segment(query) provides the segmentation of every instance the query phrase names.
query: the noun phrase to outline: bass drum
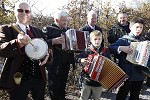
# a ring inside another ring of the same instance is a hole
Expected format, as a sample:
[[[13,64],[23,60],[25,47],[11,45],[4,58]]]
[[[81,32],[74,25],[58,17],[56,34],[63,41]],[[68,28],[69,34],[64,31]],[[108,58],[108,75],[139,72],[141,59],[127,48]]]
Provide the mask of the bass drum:
[[[25,46],[25,52],[28,57],[34,60],[38,60],[42,59],[47,55],[48,51],[48,46],[46,42],[42,39],[38,38],[34,38],[34,40],[33,38],[29,44]]]

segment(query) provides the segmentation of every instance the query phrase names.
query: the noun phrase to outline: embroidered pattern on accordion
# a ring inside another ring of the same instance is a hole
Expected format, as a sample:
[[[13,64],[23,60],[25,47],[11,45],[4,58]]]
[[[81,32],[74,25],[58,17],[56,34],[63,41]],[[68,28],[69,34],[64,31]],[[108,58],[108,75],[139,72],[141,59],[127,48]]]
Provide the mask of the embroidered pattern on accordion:
[[[92,63],[88,65],[90,66],[85,66],[84,69],[85,72],[88,73],[92,80],[97,81],[106,89],[109,91],[110,91],[122,84],[124,80],[128,78],[127,74],[115,63],[109,59],[101,55],[96,55],[92,54],[94,55],[90,54],[88,58],[89,62],[90,62]]]
[[[99,77],[104,63],[104,59],[105,59],[103,56],[95,55],[92,62],[89,66],[90,70],[89,68],[89,76],[90,76],[92,80],[99,81],[100,80]],[[94,66],[94,67],[93,68],[93,66]],[[90,73],[91,72],[93,73]]]

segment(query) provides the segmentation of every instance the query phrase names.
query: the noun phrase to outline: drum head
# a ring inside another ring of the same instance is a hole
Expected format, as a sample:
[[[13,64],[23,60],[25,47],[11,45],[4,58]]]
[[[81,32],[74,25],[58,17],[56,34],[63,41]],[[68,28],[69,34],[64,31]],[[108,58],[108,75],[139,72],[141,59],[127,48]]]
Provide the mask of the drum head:
[[[26,45],[25,50],[26,53],[29,58],[36,60],[43,59],[41,58],[45,57],[46,53],[47,55],[48,50],[48,46],[46,42],[42,39],[37,38],[33,38],[35,39],[32,39],[30,44]]]

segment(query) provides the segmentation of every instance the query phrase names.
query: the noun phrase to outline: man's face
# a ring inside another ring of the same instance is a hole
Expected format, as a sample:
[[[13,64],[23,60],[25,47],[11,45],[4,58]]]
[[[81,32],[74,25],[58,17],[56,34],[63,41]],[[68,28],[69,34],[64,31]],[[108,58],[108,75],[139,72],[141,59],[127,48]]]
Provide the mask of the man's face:
[[[15,13],[15,14],[17,21],[18,22],[25,25],[29,24],[31,16],[31,10],[29,6],[30,5],[28,5],[25,3],[21,3],[17,8],[16,6]]]
[[[93,46],[98,47],[100,47],[102,40],[102,38],[100,37],[94,36],[90,38],[90,40]]]
[[[125,14],[119,14],[118,17],[118,22],[122,25],[126,25],[127,23],[127,15]]]
[[[57,19],[57,22],[60,28],[66,28],[67,26],[68,20],[67,16],[61,16],[60,19]]]
[[[130,29],[131,31],[135,36],[139,36],[142,32],[143,28],[143,24],[139,23],[135,23],[133,26],[132,25]]]
[[[95,23],[97,22],[97,16],[98,15],[94,14],[93,15],[88,17],[88,24],[92,26],[96,24]]]

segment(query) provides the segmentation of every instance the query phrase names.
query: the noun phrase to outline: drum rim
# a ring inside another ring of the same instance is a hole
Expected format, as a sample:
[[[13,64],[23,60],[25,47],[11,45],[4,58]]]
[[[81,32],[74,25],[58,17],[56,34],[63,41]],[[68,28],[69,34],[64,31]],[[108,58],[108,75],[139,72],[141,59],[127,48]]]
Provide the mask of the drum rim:
[[[45,57],[48,51],[48,45],[45,40],[44,42],[44,39],[40,38],[33,38],[32,40],[31,38],[31,42],[33,40],[39,40],[45,43],[46,44],[45,47],[46,45],[46,50],[44,54],[43,55],[43,56],[37,58],[33,57],[32,57],[26,52],[27,50],[26,51],[27,45],[25,47],[25,52],[28,57],[34,60],[39,60],[43,58],[44,58],[44,55]]]

